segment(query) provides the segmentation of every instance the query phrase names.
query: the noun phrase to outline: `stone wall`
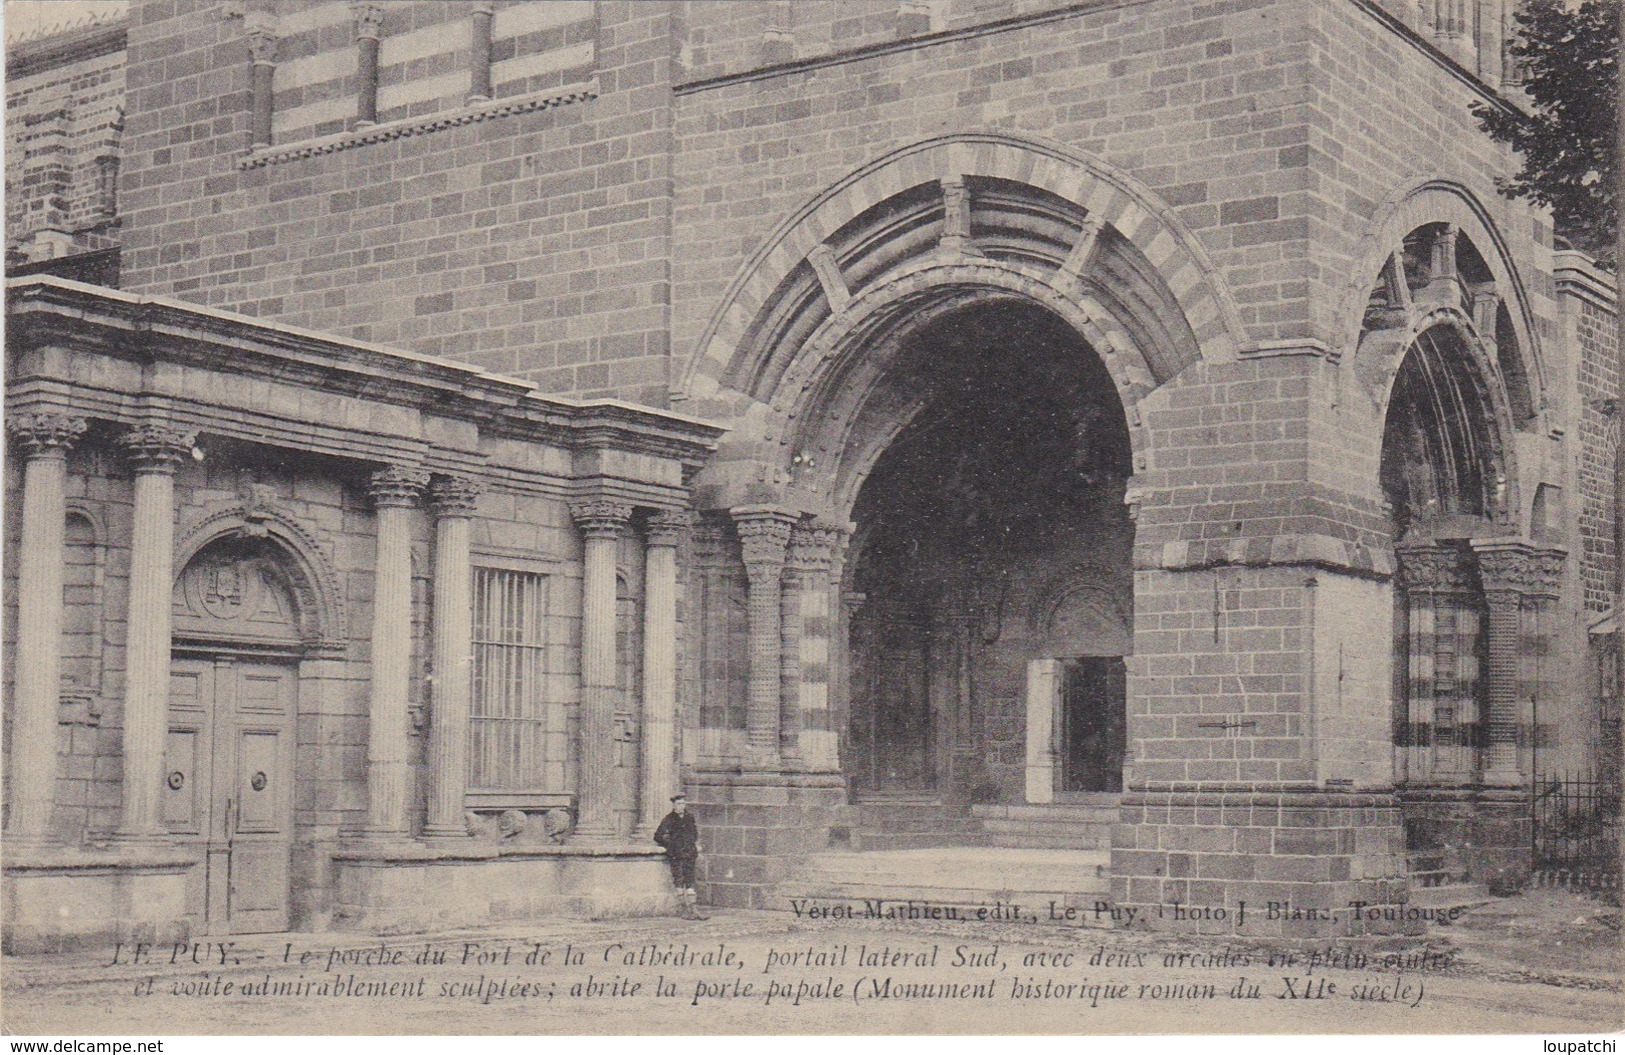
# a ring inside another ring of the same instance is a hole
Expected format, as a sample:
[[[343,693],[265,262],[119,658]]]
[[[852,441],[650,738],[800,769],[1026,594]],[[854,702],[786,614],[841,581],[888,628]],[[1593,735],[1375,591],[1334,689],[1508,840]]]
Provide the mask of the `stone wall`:
[[[561,93],[553,104],[303,157],[249,158],[250,66],[245,24],[218,5],[179,0],[139,3],[130,30],[130,114],[123,207],[128,232],[127,287],[425,353],[447,356],[537,381],[550,393],[621,394],[658,407],[666,400],[669,237],[669,4],[621,2],[597,5],[596,79]],[[472,4],[433,3],[418,6],[445,12]]]
[[[125,100],[125,19],[116,18],[8,47],[6,118],[6,247],[11,257],[7,265],[117,247],[117,186]]]

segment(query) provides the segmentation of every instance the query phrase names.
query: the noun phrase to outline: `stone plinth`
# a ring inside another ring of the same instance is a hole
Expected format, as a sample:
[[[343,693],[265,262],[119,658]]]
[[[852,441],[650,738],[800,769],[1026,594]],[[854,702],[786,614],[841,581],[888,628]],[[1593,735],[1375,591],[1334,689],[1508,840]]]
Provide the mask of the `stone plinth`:
[[[1133,908],[1145,928],[1173,932],[1315,938],[1380,933],[1419,933],[1425,922],[1408,912],[1404,833],[1399,805],[1393,793],[1231,789],[1227,790],[1126,791],[1112,841],[1112,902],[1118,909]],[[1357,901],[1366,907],[1358,915],[1351,906]]]
[[[437,848],[346,851],[336,854],[337,896],[331,924],[333,930],[396,934],[490,925],[495,922],[569,918],[602,918],[669,914],[676,906],[663,850],[653,846],[568,846],[477,847],[443,851]]]
[[[692,774],[685,783],[690,810],[698,818],[701,846],[699,885],[701,900],[707,904],[752,908],[774,908],[772,891],[805,857],[828,848],[830,827],[844,824],[848,807],[844,779],[835,774],[700,773]]]
[[[138,942],[167,943],[188,941],[194,924],[186,915],[186,879],[196,860],[191,855],[162,850],[131,849],[106,853],[71,850],[48,850],[27,854],[9,853],[5,866],[4,951],[9,954],[50,953]]]
[[[1485,786],[1434,787],[1414,786],[1400,788],[1399,795],[1411,850],[1442,855],[1449,864],[1464,871],[1471,881],[1483,884],[1496,894],[1512,893],[1527,883],[1531,870],[1532,817],[1527,790]]]

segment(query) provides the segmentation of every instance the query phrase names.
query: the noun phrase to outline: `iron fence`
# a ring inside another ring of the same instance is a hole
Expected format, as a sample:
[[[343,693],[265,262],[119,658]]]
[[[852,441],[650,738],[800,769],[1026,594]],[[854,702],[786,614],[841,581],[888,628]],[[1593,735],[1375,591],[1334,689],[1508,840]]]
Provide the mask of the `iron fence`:
[[[1616,887],[1618,883],[1620,861],[1621,794],[1618,781],[1598,779],[1594,774],[1553,773],[1537,776],[1532,787],[1534,868],[1540,873],[1573,875],[1575,885]]]

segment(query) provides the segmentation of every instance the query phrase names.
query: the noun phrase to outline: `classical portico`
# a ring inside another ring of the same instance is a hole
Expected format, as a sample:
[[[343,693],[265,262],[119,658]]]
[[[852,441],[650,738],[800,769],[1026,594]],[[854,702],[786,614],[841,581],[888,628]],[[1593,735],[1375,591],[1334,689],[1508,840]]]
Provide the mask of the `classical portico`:
[[[648,833],[677,785],[677,599],[691,475],[721,431],[701,422],[618,404],[549,401],[528,385],[454,364],[285,331],[250,320],[43,279],[12,284],[8,426],[23,462],[18,687],[7,771],[13,794],[7,834],[8,948],[307,928],[416,929],[579,912],[621,914],[664,910],[670,881]],[[121,636],[122,696],[88,704],[122,739],[113,802],[75,833],[54,822],[67,488],[79,509],[115,525],[128,517],[128,580],[109,593],[103,615]],[[642,572],[631,596],[643,629],[638,654],[626,654],[622,564],[631,555]],[[93,906],[65,928],[51,909],[67,892]],[[365,370],[369,395],[342,395],[332,376]],[[189,365],[155,382],[137,360]],[[78,380],[93,375],[120,389],[117,402]],[[74,443],[92,443],[96,453],[69,466]]]

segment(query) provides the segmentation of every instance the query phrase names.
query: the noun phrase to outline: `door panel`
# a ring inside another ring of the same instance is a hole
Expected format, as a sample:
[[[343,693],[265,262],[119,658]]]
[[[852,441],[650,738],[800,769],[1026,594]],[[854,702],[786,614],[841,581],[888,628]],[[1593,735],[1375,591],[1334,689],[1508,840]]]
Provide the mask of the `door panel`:
[[[292,829],[292,731],[296,710],[297,673],[292,664],[238,662],[229,656],[211,660],[179,659],[173,663],[166,768],[165,818],[178,843],[198,846],[201,858],[189,885],[189,909],[204,921],[207,933],[255,933],[287,929]]]
[[[199,772],[206,770],[202,729],[192,726],[178,726],[172,717],[166,748],[165,788],[163,800],[163,819],[169,832],[174,835],[199,836],[204,834],[202,827],[206,817],[206,806],[199,798],[199,788],[207,790],[207,779],[199,780]]]

